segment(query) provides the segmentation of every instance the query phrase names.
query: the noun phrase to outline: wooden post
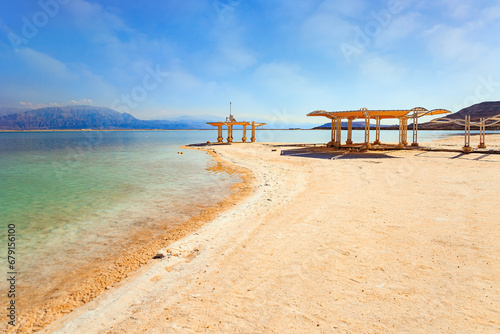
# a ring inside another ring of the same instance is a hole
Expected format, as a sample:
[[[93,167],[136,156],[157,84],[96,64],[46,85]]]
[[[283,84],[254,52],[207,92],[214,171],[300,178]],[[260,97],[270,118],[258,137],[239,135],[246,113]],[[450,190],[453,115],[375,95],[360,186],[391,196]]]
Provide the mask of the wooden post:
[[[229,144],[230,143],[233,141],[233,125],[228,124],[228,136],[227,140]]]
[[[485,141],[485,131],[486,125],[483,117],[482,119],[481,117],[480,122],[480,142],[478,146],[478,148],[486,148]]]
[[[335,122],[333,118],[331,121],[331,139],[330,143],[332,144],[335,143]]]
[[[413,140],[411,146],[416,147],[418,147],[419,146],[418,141],[418,119],[416,111],[413,116]]]
[[[218,125],[217,128],[218,126],[218,136],[217,141],[218,143],[222,143],[223,142],[222,131],[222,125]]]
[[[398,118],[399,120],[399,141],[398,146],[399,148],[403,148],[404,146],[403,127],[403,122],[402,118]]]
[[[252,134],[251,141],[252,143],[256,141],[255,130],[255,121],[252,121]]]
[[[407,146],[408,142],[407,141],[407,137],[408,123],[408,119],[404,117],[402,121],[403,123],[403,145],[406,146]]]
[[[246,136],[246,129],[247,125],[243,125],[243,133],[242,142],[245,143],[247,139]]]
[[[361,110],[363,115],[365,119],[365,136],[364,140],[365,140],[363,147],[363,148],[367,150],[371,148],[371,145],[369,141],[370,135],[370,116],[368,110],[369,109],[363,108],[359,110]]]
[[[465,116],[465,134],[463,151],[464,153],[468,153],[472,152],[472,148],[470,146],[470,116]]]
[[[376,140],[374,142],[375,145],[379,145],[381,144],[380,139],[380,133],[381,125],[381,121],[379,116],[376,116]]]
[[[365,116],[365,143],[368,147],[369,144],[370,132],[370,117],[366,115]]]
[[[337,118],[336,123],[337,123],[336,126],[336,144],[339,148],[341,145],[341,118]]]
[[[348,132],[347,137],[346,144],[349,145],[353,144],[352,137],[352,124],[353,120],[352,118],[348,118]]]

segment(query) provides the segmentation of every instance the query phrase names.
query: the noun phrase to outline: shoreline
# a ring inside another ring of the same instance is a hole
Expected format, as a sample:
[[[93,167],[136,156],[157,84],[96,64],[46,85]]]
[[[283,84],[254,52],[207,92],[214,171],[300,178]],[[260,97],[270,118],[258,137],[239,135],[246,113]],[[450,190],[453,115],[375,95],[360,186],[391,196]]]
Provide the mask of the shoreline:
[[[89,263],[78,268],[71,277],[66,277],[62,286],[58,286],[56,291],[49,294],[50,300],[44,300],[43,305],[31,305],[26,312],[22,311],[17,320],[17,326],[5,328],[9,332],[15,331],[21,333],[41,330],[48,325],[79,307],[99,298],[104,294],[143,271],[153,264],[157,260],[152,260],[159,250],[171,244],[196,230],[247,196],[252,192],[253,177],[249,171],[221,159],[209,150],[202,149],[213,158],[214,165],[207,167],[207,172],[237,174],[242,180],[232,185],[228,194],[223,200],[209,205],[201,205],[201,212],[178,224],[169,224],[163,227],[164,231],[151,241],[145,235],[144,231],[138,231],[132,236],[127,238],[121,248],[129,250],[115,254],[108,254],[98,265]],[[18,303],[24,304],[26,299],[18,299]],[[180,148],[190,149],[188,146]]]
[[[251,170],[256,177],[255,192],[239,204],[162,251],[165,257],[99,300],[88,304],[44,329],[42,333],[130,332],[264,332],[399,332],[404,331],[453,332],[464,330],[489,331],[499,327],[499,271],[492,266],[497,262],[499,248],[498,215],[495,198],[500,190],[500,157],[486,153],[481,157],[445,152],[400,151],[356,153],[281,146],[277,144],[211,146],[221,157]],[[500,136],[486,139],[493,146],[500,147]],[[461,142],[461,137],[443,143]]]

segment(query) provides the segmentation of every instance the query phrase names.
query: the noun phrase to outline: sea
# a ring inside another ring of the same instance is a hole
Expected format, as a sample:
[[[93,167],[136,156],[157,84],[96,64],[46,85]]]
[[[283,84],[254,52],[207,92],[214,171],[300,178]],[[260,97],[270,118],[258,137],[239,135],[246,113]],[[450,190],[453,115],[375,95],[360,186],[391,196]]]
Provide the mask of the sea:
[[[199,213],[203,208],[221,201],[231,193],[231,186],[241,181],[240,176],[214,172],[211,167],[214,163],[211,157],[203,151],[180,149],[181,145],[197,143],[216,142],[217,130],[188,130],[184,131],[78,131],[0,132],[0,207],[2,231],[0,238],[0,267],[4,273],[15,271],[23,286],[47,285],[54,275],[70,276],[77,267],[97,258],[98,254],[125,246],[127,237],[141,231],[149,234],[160,220],[163,224],[177,224]],[[324,143],[330,141],[330,130],[257,130],[257,142]],[[459,131],[419,131],[419,141],[423,142],[463,133]],[[10,268],[8,253],[8,231],[15,235],[15,266]],[[398,131],[385,130],[381,135],[382,142],[398,142]],[[353,140],[361,142],[364,138],[364,131],[353,131]],[[242,136],[241,130],[234,130],[235,142]],[[2,281],[2,294],[7,289]]]

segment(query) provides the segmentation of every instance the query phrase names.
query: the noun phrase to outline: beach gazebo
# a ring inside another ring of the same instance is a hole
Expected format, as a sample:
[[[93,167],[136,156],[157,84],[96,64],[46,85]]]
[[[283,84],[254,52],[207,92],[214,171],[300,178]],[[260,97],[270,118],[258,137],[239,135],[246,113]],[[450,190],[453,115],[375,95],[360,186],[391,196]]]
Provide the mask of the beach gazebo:
[[[447,117],[431,120],[431,122],[438,123],[452,123],[464,126],[465,130],[463,152],[468,153],[472,152],[472,147],[470,146],[471,128],[472,126],[479,127],[479,143],[478,148],[486,148],[485,140],[486,134],[486,127],[496,125],[500,123],[500,114],[495,116],[487,118],[480,118],[479,121],[473,122],[472,123],[470,115],[465,116],[465,120],[457,119],[445,118]]]
[[[331,141],[327,144],[336,148],[347,147],[359,147],[363,149],[368,149],[371,147],[370,138],[370,120],[375,118],[376,124],[376,138],[372,145],[381,145],[380,137],[381,119],[399,119],[399,140],[398,147],[402,148],[408,145],[407,139],[408,125],[408,119],[413,120],[413,137],[412,146],[418,146],[418,119],[424,116],[428,116],[451,113],[445,109],[437,109],[429,110],[419,107],[408,110],[370,110],[366,108],[362,108],[358,110],[344,111],[334,111],[330,112],[323,110],[319,110],[311,112],[306,116],[322,116],[331,120]],[[363,119],[365,122],[365,135],[364,142],[360,144],[354,144],[352,140],[352,122],[356,119]],[[341,123],[345,118],[348,121],[347,138],[345,145],[341,145]]]
[[[243,133],[242,142],[245,143],[247,139],[246,136],[246,131],[248,126],[251,126],[252,131],[251,142],[256,142],[256,128],[267,124],[265,123],[258,123],[254,121],[250,122],[244,121],[238,122],[230,113],[230,116],[226,118],[226,121],[218,122],[207,122],[207,124],[218,127],[218,133],[217,142],[222,144],[223,140],[222,134],[223,130],[223,126],[227,126],[227,130],[228,134],[227,141],[229,143],[233,142],[233,126],[237,125],[241,125],[243,128]]]
[[[239,122],[233,117],[231,107],[232,103],[230,101],[230,110],[229,117],[226,117],[226,121],[216,122],[207,122],[207,124],[218,127],[218,133],[217,142],[222,144],[223,140],[222,134],[223,130],[223,126],[227,126],[227,131],[228,135],[227,140],[228,144],[233,142],[233,127],[236,125],[241,125],[243,128],[243,133],[242,142],[245,143],[247,139],[246,134],[246,130],[248,126],[252,126],[252,137],[250,138],[252,143],[256,141],[256,128],[267,124],[265,123],[261,123],[253,121],[252,122],[242,121]]]

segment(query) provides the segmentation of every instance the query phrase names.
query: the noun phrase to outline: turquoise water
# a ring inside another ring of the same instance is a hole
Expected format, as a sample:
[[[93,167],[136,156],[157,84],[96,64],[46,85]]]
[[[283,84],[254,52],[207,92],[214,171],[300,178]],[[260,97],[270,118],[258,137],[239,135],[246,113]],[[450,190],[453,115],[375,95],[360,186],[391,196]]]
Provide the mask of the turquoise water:
[[[16,270],[20,271],[21,281],[26,285],[39,283],[56,272],[69,273],[74,267],[91,259],[99,258],[99,254],[113,247],[119,247],[124,238],[136,231],[161,230],[159,225],[168,221],[174,224],[186,219],[200,211],[200,204],[208,205],[221,200],[227,195],[232,184],[240,180],[237,176],[209,173],[207,169],[213,162],[210,156],[203,152],[191,150],[182,150],[184,154],[177,154],[180,145],[198,141],[200,134],[192,131],[148,132],[52,132],[0,133],[0,210],[2,217],[1,253],[0,265],[6,272],[6,227],[10,224],[16,224]]]

